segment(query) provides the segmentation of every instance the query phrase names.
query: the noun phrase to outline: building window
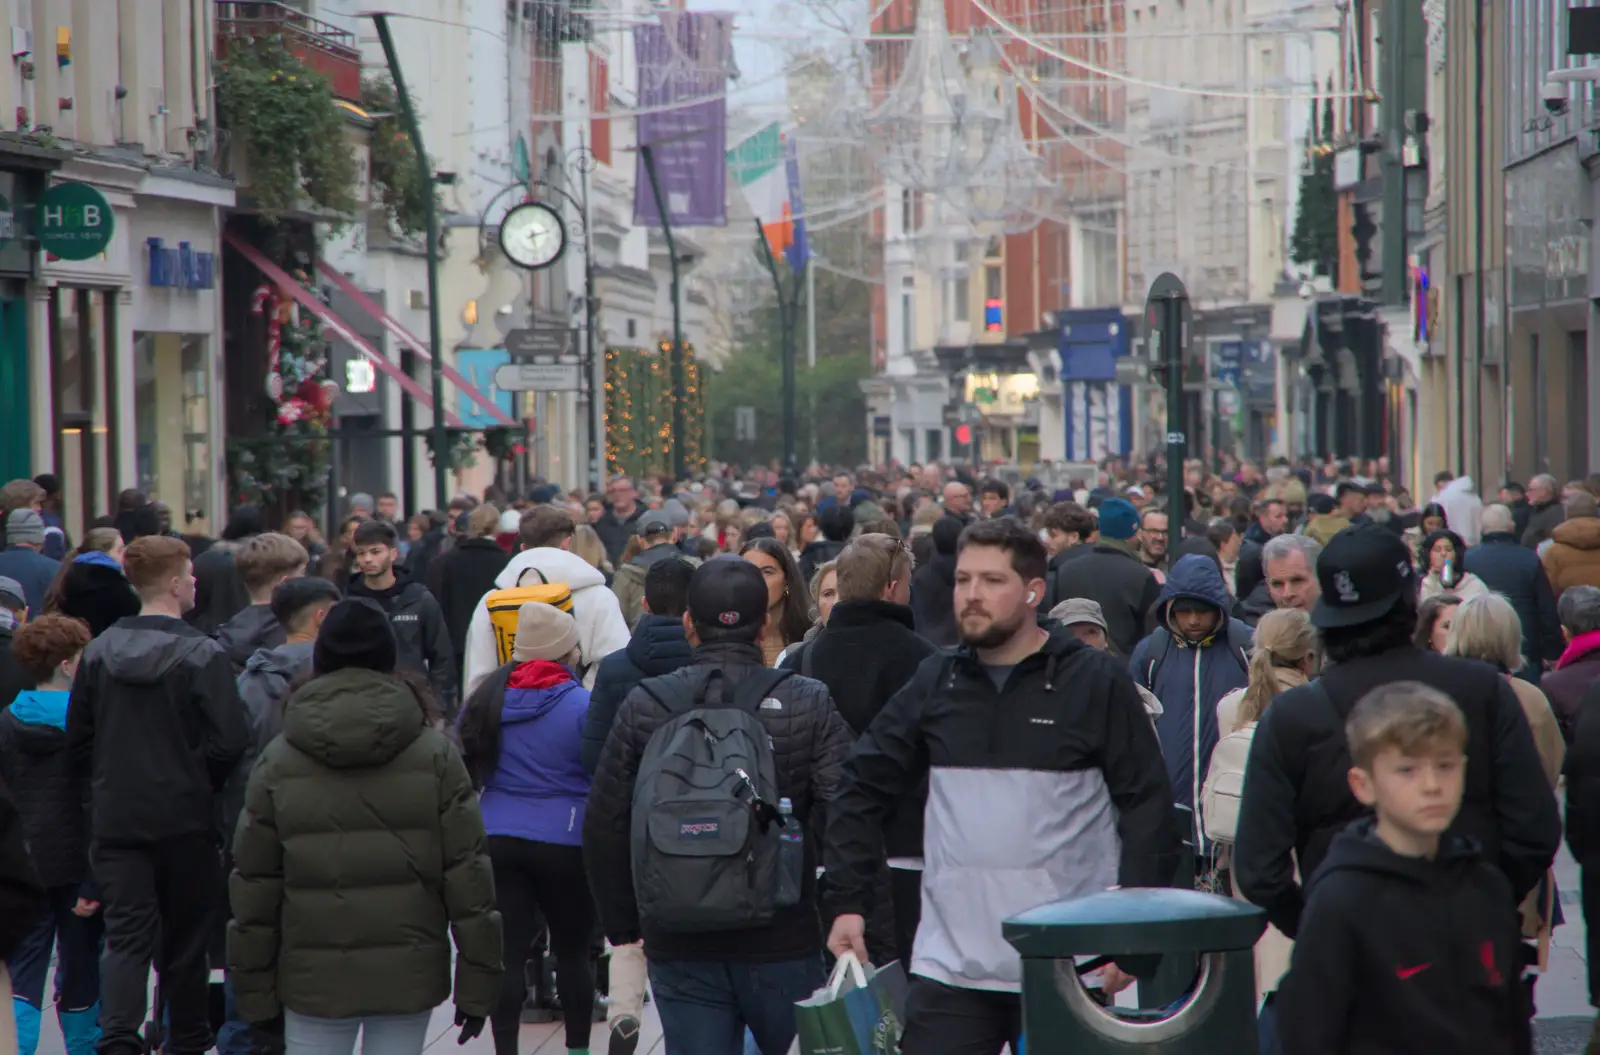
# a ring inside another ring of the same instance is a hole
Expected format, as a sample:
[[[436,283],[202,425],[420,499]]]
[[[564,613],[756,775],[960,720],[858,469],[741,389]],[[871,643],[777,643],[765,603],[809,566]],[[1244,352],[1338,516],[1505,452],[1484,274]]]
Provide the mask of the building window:
[[[209,502],[212,455],[209,433],[210,389],[208,374],[208,336],[165,333],[136,333],[134,346],[135,432],[138,486],[150,499],[164,501],[183,522],[196,518],[210,520]]]
[[[985,277],[985,296],[984,329],[990,332],[998,332],[1004,330],[1003,313],[1004,304],[1002,270],[999,264],[989,264],[984,267]]]
[[[962,275],[953,279],[953,291],[952,296],[954,307],[954,319],[958,322],[965,323],[969,321],[970,281],[966,275]]]
[[[635,319],[630,318],[626,320],[626,330],[627,338],[631,340],[636,338],[637,327]]]
[[[910,235],[916,232],[919,226],[917,215],[919,206],[917,191],[910,188],[901,190],[901,234]]]
[[[59,286],[50,289],[49,332],[54,428],[54,467],[62,487],[62,517],[68,534],[81,539],[85,526],[99,515],[114,512],[115,474],[112,467],[110,438],[116,431],[115,400],[107,395],[116,391],[115,358],[107,352],[114,346],[116,292]]]
[[[901,349],[903,354],[910,354],[914,346],[914,294],[910,291],[904,291],[901,295]]]

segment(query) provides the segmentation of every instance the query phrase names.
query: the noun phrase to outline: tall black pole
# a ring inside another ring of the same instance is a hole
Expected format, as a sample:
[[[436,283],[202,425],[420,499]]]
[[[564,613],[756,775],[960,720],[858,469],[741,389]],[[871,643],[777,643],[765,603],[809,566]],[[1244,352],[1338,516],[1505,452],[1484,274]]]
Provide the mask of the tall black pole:
[[[796,328],[798,312],[799,283],[802,276],[797,275],[793,290],[786,293],[777,266],[776,258],[772,252],[761,223],[758,217],[755,222],[759,250],[773,280],[779,311],[782,398],[783,404],[783,448],[782,463],[785,471],[793,475],[797,467],[796,370]]]
[[[445,416],[442,331],[440,315],[438,269],[439,234],[433,175],[413,105],[408,93],[385,14],[377,13],[372,15],[393,83],[397,99],[415,155],[419,178],[425,191],[426,257],[431,359],[432,398],[434,403],[432,429],[435,477],[435,508],[443,508],[449,499],[447,482],[449,445]]]
[[[1186,452],[1184,374],[1184,331],[1182,298],[1169,292],[1163,299],[1163,350],[1165,354],[1167,391],[1167,428],[1168,554],[1176,555],[1181,540],[1185,516],[1184,491],[1184,460]]]
[[[589,390],[588,458],[590,469],[590,493],[600,493],[605,476],[600,446],[604,418],[604,385],[595,382],[598,329],[597,321],[598,301],[596,297],[593,252],[589,173],[592,167],[592,156],[580,152],[581,189],[582,193],[581,210],[584,227],[584,249],[585,349],[586,354],[585,383]]]
[[[652,150],[648,144],[639,147],[669,253],[671,269],[671,290],[673,329],[673,343],[670,362],[673,391],[672,422],[672,472],[675,480],[685,479],[683,402],[686,397],[685,391],[681,319],[679,262],[673,233],[666,205],[661,195]]]

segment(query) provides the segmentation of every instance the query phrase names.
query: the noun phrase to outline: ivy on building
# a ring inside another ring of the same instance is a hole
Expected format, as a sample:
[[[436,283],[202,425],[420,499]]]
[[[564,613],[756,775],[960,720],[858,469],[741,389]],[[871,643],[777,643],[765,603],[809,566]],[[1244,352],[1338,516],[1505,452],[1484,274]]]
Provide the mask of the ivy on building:
[[[1338,209],[1334,185],[1335,154],[1332,99],[1327,97],[1324,101],[1319,133],[1316,100],[1312,101],[1306,156],[1301,178],[1298,206],[1291,239],[1291,258],[1295,263],[1311,267],[1316,275],[1336,277],[1338,247],[1337,224]]]
[[[670,340],[661,341],[655,348],[616,347],[605,350],[606,459],[612,473],[639,475],[671,472],[673,457],[672,419],[675,402],[671,379]],[[701,372],[692,344],[684,343],[685,402],[684,407],[684,468],[691,473],[701,473],[705,466],[705,416]]]
[[[344,112],[336,103],[327,78],[310,69],[284,47],[279,36],[263,36],[235,41],[217,67],[218,110],[234,145],[243,147],[248,160],[247,186],[268,222],[307,203],[345,217],[356,208],[357,161],[346,137]]]
[[[409,135],[405,130],[393,84],[386,75],[364,77],[362,84],[362,108],[375,116],[371,139],[370,176],[375,202],[381,206],[395,227],[410,238],[424,235],[426,227],[427,196],[431,191],[437,197],[437,189],[422,177],[417,165],[415,148]]]

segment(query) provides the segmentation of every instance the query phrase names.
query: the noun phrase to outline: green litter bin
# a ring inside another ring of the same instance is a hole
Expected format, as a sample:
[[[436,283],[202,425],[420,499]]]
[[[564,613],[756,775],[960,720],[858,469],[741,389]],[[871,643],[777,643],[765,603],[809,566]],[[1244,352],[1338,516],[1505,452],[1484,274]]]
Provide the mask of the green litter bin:
[[[1108,1055],[1112,1053],[1151,1055],[1258,1055],[1253,947],[1266,925],[1262,909],[1238,900],[1186,889],[1143,888],[1111,891],[1041,906],[1003,922],[1003,937],[1021,953],[1023,1011],[1026,1055]],[[1129,956],[1172,953],[1198,956],[1199,968],[1190,987],[1166,1007],[1140,1010],[1103,1008],[1083,989],[1074,956]]]

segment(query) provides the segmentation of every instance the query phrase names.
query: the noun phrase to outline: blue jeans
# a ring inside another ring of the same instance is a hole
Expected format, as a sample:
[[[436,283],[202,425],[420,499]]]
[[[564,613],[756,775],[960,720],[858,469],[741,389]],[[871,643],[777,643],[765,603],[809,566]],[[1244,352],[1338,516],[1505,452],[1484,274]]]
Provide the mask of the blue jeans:
[[[650,981],[665,1040],[666,1055],[744,1055],[746,1026],[763,1055],[785,1055],[796,1035],[794,1004],[811,996],[825,980],[819,955],[798,960],[774,962],[693,961],[650,961]]]
[[[352,1055],[358,1033],[362,1034],[362,1055],[420,1055],[426,1043],[427,1028],[432,1016],[432,1010],[408,1015],[393,1015],[335,1019],[309,1017],[285,1010],[285,1055]]]
[[[225,1023],[217,1030],[216,1047],[219,1055],[249,1055],[254,1039],[249,1025],[240,1018],[238,1011],[231,974],[224,977]]]

